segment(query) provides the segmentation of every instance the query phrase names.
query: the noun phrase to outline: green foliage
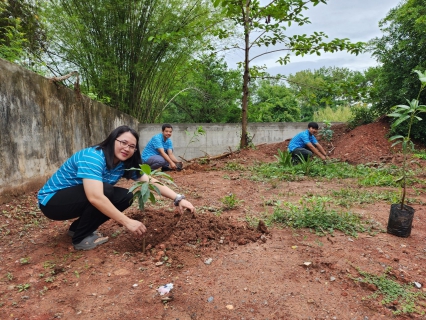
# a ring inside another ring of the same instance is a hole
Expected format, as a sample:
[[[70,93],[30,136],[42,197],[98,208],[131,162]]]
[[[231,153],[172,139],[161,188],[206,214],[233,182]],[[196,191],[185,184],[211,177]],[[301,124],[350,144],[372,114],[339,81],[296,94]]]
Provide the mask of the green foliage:
[[[420,159],[425,160],[426,160],[426,151],[422,150],[424,151],[416,151],[414,155],[412,155]]]
[[[377,118],[377,114],[375,109],[372,109],[365,105],[358,105],[351,108],[352,115],[348,121],[348,126],[351,130],[358,126],[371,123]]]
[[[293,93],[283,84],[276,81],[268,80],[262,80],[259,87],[253,92],[252,105],[250,105],[250,113],[247,119],[251,122],[295,122],[300,121],[300,109]]]
[[[321,119],[327,119],[332,122],[347,122],[350,118],[352,115],[352,111],[351,107],[342,105],[334,109],[328,106],[315,112],[313,116],[313,121],[320,122],[323,120]]]
[[[284,167],[288,167],[292,166],[292,156],[290,152],[288,150],[282,151],[279,148],[278,151],[278,155],[275,155],[275,157],[278,161],[278,165]]]
[[[23,48],[26,41],[25,35],[22,31],[21,21],[20,18],[10,18],[4,17],[4,14],[7,13],[6,9],[6,2],[0,2],[0,58],[2,58],[14,62],[18,60],[23,54]]]
[[[172,177],[165,173],[157,170],[151,171],[150,166],[146,164],[142,164],[139,169],[133,168],[129,170],[139,170],[142,175],[147,175],[149,180],[147,181],[136,181],[128,191],[134,193],[133,199],[135,199],[138,201],[139,209],[144,211],[145,204],[148,200],[155,205],[156,201],[155,194],[161,195],[161,193],[157,186],[158,185],[164,185],[164,183],[168,183],[173,182]],[[153,183],[152,180],[154,177],[158,182]]]
[[[7,60],[20,64],[32,70],[35,69],[36,59],[40,60],[39,57],[46,44],[46,35],[45,28],[41,22],[39,16],[39,9],[36,2],[29,0],[2,0],[0,3],[0,57]]]
[[[393,136],[388,140],[395,141],[393,145],[401,144],[403,156],[403,165],[401,171],[402,175],[396,180],[400,182],[403,189],[401,200],[401,208],[403,208],[405,200],[407,182],[410,177],[409,173],[410,171],[407,162],[407,157],[410,152],[414,151],[414,145],[411,139],[411,130],[414,120],[421,121],[421,119],[418,114],[426,112],[426,105],[419,105],[419,98],[422,92],[426,87],[426,72],[424,73],[417,70],[413,70],[417,74],[421,84],[418,94],[416,99],[409,101],[407,99],[408,105],[398,105],[393,108],[393,112],[387,116],[395,118],[395,120],[392,124],[392,128],[397,128],[402,123],[406,121],[408,122],[408,130],[406,136],[399,135]]]
[[[324,67],[317,70],[303,70],[287,77],[290,88],[297,98],[301,112],[302,121],[319,121],[323,119],[328,119],[332,121],[347,121],[349,116],[348,110],[355,104],[363,104],[369,102],[372,89],[372,85],[367,77],[367,72],[363,73],[356,71],[352,71],[346,68],[328,67]]]
[[[219,58],[214,55],[208,55],[202,54],[199,57],[192,59],[185,64],[181,64],[177,74],[177,80],[169,94],[170,98],[168,104],[164,106],[160,118],[160,122],[185,123],[237,123],[240,119],[240,109],[238,104],[238,100],[241,95],[241,80],[240,71],[229,69],[223,58]]]
[[[381,297],[381,303],[384,305],[392,305],[393,313],[396,315],[413,313],[424,314],[424,312],[418,304],[425,305],[424,300],[426,300],[426,294],[423,292],[413,292],[413,284],[408,284],[402,285],[397,282],[390,276],[391,272],[391,268],[389,266],[382,275],[376,275],[363,271],[359,267],[357,269],[362,278],[352,278],[354,281],[373,285],[377,287],[377,291],[376,291],[365,299],[375,299]]]
[[[221,200],[221,201],[224,205],[226,209],[233,209],[239,206],[242,201],[237,198],[234,193],[230,193],[229,195],[224,196]]]
[[[267,219],[268,223],[281,223],[292,228],[308,228],[312,229],[319,235],[333,234],[334,230],[339,230],[346,234],[351,235],[356,237],[358,232],[365,232],[369,230],[366,222],[362,220],[361,216],[347,212],[339,212],[329,207],[330,198],[313,196],[314,197],[304,197],[299,201],[300,206],[287,202],[283,203],[282,206],[275,207],[273,214]]]
[[[374,84],[376,88],[376,100],[374,107],[380,115],[389,113],[391,108],[396,104],[405,103],[407,97],[415,97],[418,91],[418,87],[416,82],[417,78],[411,73],[413,69],[420,70],[426,70],[426,21],[424,18],[426,15],[426,6],[424,0],[409,0],[402,1],[394,9],[390,10],[386,17],[378,23],[383,35],[379,38],[373,39],[370,43],[371,51],[381,66],[375,79]],[[423,101],[426,97],[426,91],[418,99]],[[426,141],[426,137],[423,133],[423,141]]]
[[[331,142],[333,135],[334,131],[331,128],[331,122],[327,120],[323,120],[324,126],[320,129],[318,133],[320,137],[328,142]]]
[[[20,284],[15,287],[19,290],[17,291],[20,292],[27,291],[31,286],[30,284],[26,283],[24,284]]]
[[[91,0],[85,1],[63,0],[52,0],[44,3],[44,14],[49,23],[50,51],[55,52],[54,56],[47,56],[49,65],[64,75],[69,69],[78,70],[84,80],[81,87],[84,93],[93,92],[99,100],[109,101],[109,105],[136,118],[142,123],[154,123],[158,118],[170,93],[185,75],[179,71],[193,55],[196,51],[203,50],[210,40],[206,33],[217,26],[218,19],[208,2],[192,0],[160,1],[138,0]]]
[[[297,155],[299,159],[298,163],[295,166],[295,167],[297,171],[302,173],[307,176],[308,175],[315,164],[318,164],[318,159],[311,156],[306,158],[306,159],[301,155]]]

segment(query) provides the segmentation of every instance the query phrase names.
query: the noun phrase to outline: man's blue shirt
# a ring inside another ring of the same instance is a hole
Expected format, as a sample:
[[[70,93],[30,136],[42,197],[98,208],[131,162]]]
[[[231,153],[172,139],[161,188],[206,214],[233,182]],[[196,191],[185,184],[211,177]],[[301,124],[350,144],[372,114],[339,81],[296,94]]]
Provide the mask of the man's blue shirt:
[[[143,162],[145,162],[152,156],[156,155],[160,155],[158,149],[161,148],[167,153],[169,149],[173,150],[173,146],[172,142],[170,138],[167,138],[165,142],[163,136],[163,135],[164,134],[160,133],[151,138],[151,139],[147,144],[142,153],[142,158]]]
[[[70,157],[46,183],[38,193],[38,200],[41,205],[46,205],[51,198],[60,190],[82,184],[84,179],[96,180],[114,185],[124,175],[125,171],[124,163],[121,162],[111,170],[107,168],[105,156],[103,150],[92,147],[80,150]],[[136,174],[131,178],[136,179]]]
[[[288,150],[291,152],[297,148],[306,148],[307,143],[317,144],[318,142],[315,137],[314,135],[310,134],[309,130],[304,130],[306,131],[301,132],[291,139],[290,144],[289,142]]]

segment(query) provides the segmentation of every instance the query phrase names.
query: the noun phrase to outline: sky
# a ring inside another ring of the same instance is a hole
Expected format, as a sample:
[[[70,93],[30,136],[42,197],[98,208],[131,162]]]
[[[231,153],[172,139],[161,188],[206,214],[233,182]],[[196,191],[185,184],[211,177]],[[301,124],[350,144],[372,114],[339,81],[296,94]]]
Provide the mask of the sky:
[[[309,17],[311,24],[301,27],[295,26],[288,30],[294,34],[311,34],[315,31],[322,31],[330,37],[326,40],[337,38],[348,38],[352,42],[366,42],[371,39],[383,35],[378,25],[380,20],[384,19],[391,8],[395,8],[402,0],[328,0],[327,4],[320,4],[304,12],[303,15]],[[282,66],[275,62],[280,55],[274,53],[265,55],[253,61],[254,65],[267,65],[267,72],[273,75],[278,74],[286,75],[290,74],[294,74],[299,71],[308,69],[313,70],[323,67],[334,67],[348,68],[355,71],[363,71],[370,67],[378,65],[370,53],[365,53],[357,56],[342,52],[334,53],[322,53],[321,56],[313,55],[306,55],[303,57],[292,56],[289,64]],[[243,61],[244,57],[243,51],[235,51],[227,53],[225,58],[230,68],[235,68],[238,61]],[[251,52],[252,57],[267,50],[263,49]],[[268,51],[275,50],[269,46]],[[284,56],[284,51],[280,54]]]

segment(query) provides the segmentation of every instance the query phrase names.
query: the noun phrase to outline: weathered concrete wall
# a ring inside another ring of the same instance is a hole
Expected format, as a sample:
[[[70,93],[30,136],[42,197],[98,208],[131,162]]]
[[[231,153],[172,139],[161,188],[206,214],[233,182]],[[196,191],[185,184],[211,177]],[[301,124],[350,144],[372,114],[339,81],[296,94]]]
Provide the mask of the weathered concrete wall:
[[[51,174],[74,152],[84,147],[95,144],[105,139],[106,135],[115,127],[122,124],[138,127],[138,122],[130,116],[120,113],[115,110],[93,101],[86,97],[76,95],[73,90],[55,84],[47,79],[4,60],[0,60],[0,199],[27,191],[34,190],[42,185]]]
[[[172,140],[174,145],[176,155],[182,157],[187,160],[204,156],[207,154],[212,155],[218,155],[229,151],[229,147],[234,151],[238,148],[240,140],[241,128],[241,124],[212,124],[207,124],[172,124],[173,128]],[[248,126],[248,131],[255,145],[266,143],[271,143],[280,142],[293,136],[308,127],[306,123],[250,123]],[[141,139],[141,144],[145,145],[156,131],[161,133],[161,125],[157,124],[155,125],[151,124],[140,127]],[[198,136],[198,141],[190,142],[191,138],[196,129],[201,125],[206,132],[204,136]]]
[[[38,189],[67,158],[80,149],[99,143],[117,126],[125,124],[135,128],[141,135],[140,142],[142,149],[153,135],[161,132],[161,124],[141,124],[135,119],[97,102],[91,100],[87,97],[78,95],[72,90],[54,83],[43,77],[4,60],[0,59],[0,203],[6,201],[11,196]],[[207,155],[217,155],[231,150],[236,150],[239,144],[241,128],[240,124],[172,124],[174,129],[172,138],[176,156],[180,156],[188,160]],[[248,125],[248,130],[254,144],[279,142],[292,137],[297,133],[307,127],[306,123],[253,123]],[[198,141],[190,142],[194,131],[201,125],[205,129],[207,135],[198,137]]]

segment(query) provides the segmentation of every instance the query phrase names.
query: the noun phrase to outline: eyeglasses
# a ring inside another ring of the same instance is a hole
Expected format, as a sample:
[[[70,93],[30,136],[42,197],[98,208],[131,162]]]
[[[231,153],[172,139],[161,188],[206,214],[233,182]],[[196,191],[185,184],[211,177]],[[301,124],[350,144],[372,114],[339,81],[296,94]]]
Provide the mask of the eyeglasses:
[[[134,151],[138,150],[137,149],[135,145],[128,144],[128,142],[126,141],[121,141],[123,140],[114,139],[119,142],[121,146],[122,147],[124,148],[129,147],[129,150],[134,152]]]

